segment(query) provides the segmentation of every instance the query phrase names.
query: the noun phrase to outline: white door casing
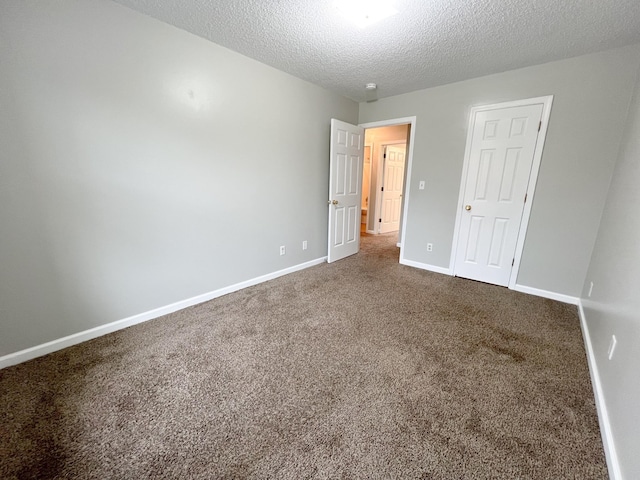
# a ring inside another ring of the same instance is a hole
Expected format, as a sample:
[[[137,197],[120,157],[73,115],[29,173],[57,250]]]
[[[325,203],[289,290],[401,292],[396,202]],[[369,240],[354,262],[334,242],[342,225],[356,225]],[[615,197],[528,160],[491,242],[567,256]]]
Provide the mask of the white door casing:
[[[407,163],[405,176],[408,180],[412,178],[413,153],[415,142],[415,135],[417,124],[417,118],[413,116],[411,117],[405,117],[366,123],[359,125],[366,129],[392,126],[399,125],[409,125],[409,137],[406,142],[407,147],[406,162]],[[408,201],[410,197],[411,187],[411,183],[407,181],[404,187],[402,215],[400,238],[400,256],[399,263],[409,265],[413,263],[405,258],[404,240],[406,233],[407,223]],[[374,206],[369,201],[369,215],[372,215]],[[400,143],[398,142],[385,142],[388,143]],[[376,204],[375,208],[378,208]]]
[[[472,108],[469,128],[452,256],[453,275],[504,286],[514,285],[522,248],[551,105],[552,97],[539,98],[483,107]]]
[[[406,150],[406,145],[389,145],[385,147],[383,166],[383,178],[381,210],[379,233],[385,233],[399,230],[401,210]]]
[[[359,252],[361,204],[362,190],[361,186],[362,178],[364,135],[364,129],[335,119],[331,119],[330,162],[329,204],[328,247],[328,263],[333,262]]]

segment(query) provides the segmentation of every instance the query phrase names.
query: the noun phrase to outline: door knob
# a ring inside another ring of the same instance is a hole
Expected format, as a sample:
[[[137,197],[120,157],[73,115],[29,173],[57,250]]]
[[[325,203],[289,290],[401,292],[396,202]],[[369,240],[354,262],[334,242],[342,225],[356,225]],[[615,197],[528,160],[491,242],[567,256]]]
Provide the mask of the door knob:
[[[471,205],[466,205],[465,208],[465,210],[470,211],[471,209]]]
[[[334,205],[338,205],[339,202],[337,200],[333,200],[332,203]]]

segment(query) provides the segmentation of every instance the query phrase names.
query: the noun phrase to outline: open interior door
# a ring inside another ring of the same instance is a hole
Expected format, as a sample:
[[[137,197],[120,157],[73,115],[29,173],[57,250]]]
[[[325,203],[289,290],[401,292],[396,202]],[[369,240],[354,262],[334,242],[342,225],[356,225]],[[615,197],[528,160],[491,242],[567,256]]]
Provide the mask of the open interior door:
[[[328,263],[333,262],[354,254],[359,251],[360,236],[360,227],[364,133],[364,129],[332,118],[331,123],[330,157],[328,248]]]

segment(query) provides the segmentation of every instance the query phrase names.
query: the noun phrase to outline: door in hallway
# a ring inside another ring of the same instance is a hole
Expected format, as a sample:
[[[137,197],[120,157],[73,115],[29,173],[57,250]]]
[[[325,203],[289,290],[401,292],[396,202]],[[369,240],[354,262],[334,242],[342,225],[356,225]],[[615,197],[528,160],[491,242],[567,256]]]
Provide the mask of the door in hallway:
[[[381,194],[382,195],[380,225],[380,233],[385,233],[399,230],[401,212],[406,150],[406,145],[388,145],[385,149],[383,164],[383,184]]]

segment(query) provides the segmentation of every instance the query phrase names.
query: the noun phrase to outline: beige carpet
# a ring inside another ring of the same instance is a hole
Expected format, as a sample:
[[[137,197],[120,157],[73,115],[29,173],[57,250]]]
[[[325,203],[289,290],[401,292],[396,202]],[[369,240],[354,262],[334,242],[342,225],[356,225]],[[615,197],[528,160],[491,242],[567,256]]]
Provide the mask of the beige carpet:
[[[576,308],[480,283],[399,266],[394,236],[364,237],[360,254],[331,265],[321,265],[19,365],[0,371],[0,478],[131,479],[156,478],[280,478],[571,479],[607,478],[606,467]]]

